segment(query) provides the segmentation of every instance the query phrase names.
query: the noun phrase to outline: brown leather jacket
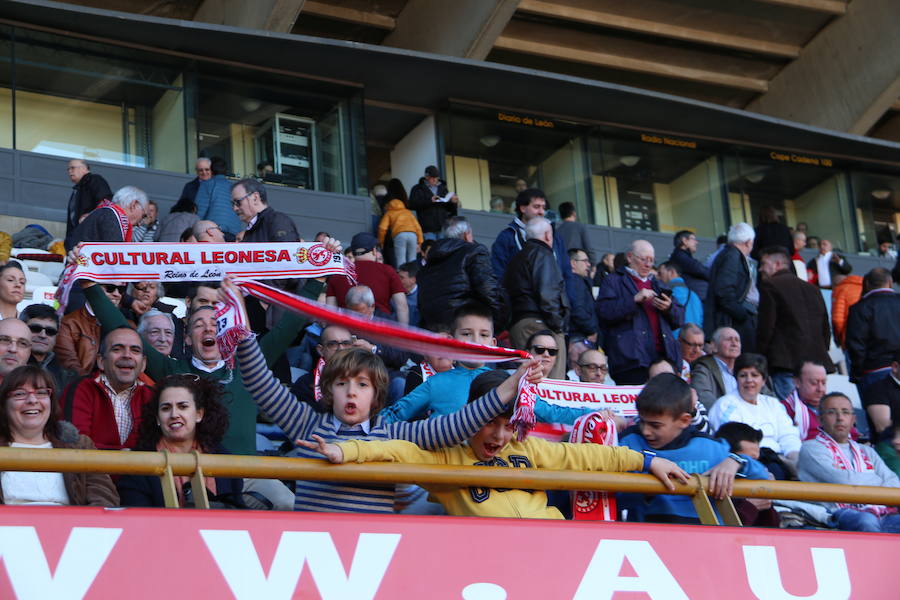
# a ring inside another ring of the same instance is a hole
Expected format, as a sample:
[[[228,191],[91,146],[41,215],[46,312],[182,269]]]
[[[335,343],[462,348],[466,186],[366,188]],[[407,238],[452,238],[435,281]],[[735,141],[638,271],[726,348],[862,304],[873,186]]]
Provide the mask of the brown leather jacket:
[[[88,312],[86,306],[64,316],[61,321],[59,332],[54,349],[58,362],[63,368],[76,372],[80,376],[85,376],[89,374],[95,369],[101,338],[101,327],[98,320]],[[134,327],[133,323],[129,321],[129,325]]]
[[[115,507],[119,506],[119,495],[109,475],[97,473],[64,473],[63,478],[70,505],[75,506],[86,506]],[[57,439],[53,441],[53,448],[90,449],[96,448],[88,436],[80,435],[74,425],[65,421],[60,421],[57,426]],[[0,445],[5,446],[9,444],[8,440],[0,439]],[[0,489],[0,504],[4,504],[2,487]]]

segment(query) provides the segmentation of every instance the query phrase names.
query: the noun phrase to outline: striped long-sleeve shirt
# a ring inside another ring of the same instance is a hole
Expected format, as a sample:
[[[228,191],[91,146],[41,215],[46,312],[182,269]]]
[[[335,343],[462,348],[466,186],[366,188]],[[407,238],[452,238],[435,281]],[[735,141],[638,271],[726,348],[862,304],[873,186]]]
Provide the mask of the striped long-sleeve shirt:
[[[327,442],[342,442],[350,439],[369,440],[401,439],[414,443],[424,449],[431,450],[457,445],[470,438],[485,424],[502,412],[506,407],[494,390],[452,414],[414,422],[402,421],[387,423],[379,416],[371,420],[368,435],[360,430],[349,432],[341,431],[343,424],[331,413],[317,413],[307,404],[298,400],[271,374],[255,339],[242,341],[238,347],[237,356],[245,386],[262,410],[293,440],[300,439],[309,440],[314,435],[319,435]],[[395,485],[379,486],[331,482],[297,481],[295,510],[326,512],[393,512]],[[317,452],[298,447],[297,455],[306,458],[322,458]]]

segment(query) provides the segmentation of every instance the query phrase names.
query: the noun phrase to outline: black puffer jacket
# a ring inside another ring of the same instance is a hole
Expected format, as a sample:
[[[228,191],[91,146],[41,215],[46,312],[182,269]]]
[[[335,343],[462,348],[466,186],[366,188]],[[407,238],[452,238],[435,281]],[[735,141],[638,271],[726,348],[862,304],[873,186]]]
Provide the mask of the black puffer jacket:
[[[431,327],[441,323],[448,323],[457,308],[469,301],[476,301],[490,308],[498,319],[501,308],[497,282],[492,271],[489,252],[484,245],[453,238],[437,240],[429,252],[427,265],[420,270],[417,277],[420,318],[420,324]]]
[[[512,322],[529,317],[540,319],[553,331],[559,333],[566,331],[568,324],[570,308],[563,277],[551,248],[545,243],[536,239],[529,239],[520,252],[513,257],[507,268],[504,279],[504,285],[509,298]]]

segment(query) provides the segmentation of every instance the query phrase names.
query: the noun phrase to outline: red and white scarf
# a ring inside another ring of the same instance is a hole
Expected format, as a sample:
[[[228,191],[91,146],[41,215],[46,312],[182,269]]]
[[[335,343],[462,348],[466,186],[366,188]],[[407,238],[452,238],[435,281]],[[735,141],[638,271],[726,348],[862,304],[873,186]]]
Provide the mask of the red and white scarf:
[[[106,199],[101,201],[94,210],[103,209],[111,209],[116,216],[123,242],[132,242],[133,227],[126,213],[121,207],[110,200]]]
[[[430,363],[426,361],[419,362],[422,374],[422,381],[423,383],[432,376],[436,375],[436,371]]]
[[[320,385],[320,380],[325,364],[324,359],[320,357],[317,362],[314,371],[314,397],[317,402],[320,402],[322,398],[321,386]]]
[[[861,473],[875,470],[874,465],[856,442],[848,438],[848,446],[850,450],[850,457],[846,455],[840,445],[829,435],[825,431],[820,429],[814,440],[823,445],[830,451],[833,460],[832,467],[845,471],[853,471]],[[852,508],[872,513],[879,516],[896,512],[896,508],[881,505],[836,503],[840,508]]]
[[[575,491],[572,495],[572,508],[573,520],[592,520],[615,521],[617,512],[615,496],[607,492],[587,491]],[[579,418],[573,423],[570,443],[595,443],[610,446],[618,445],[618,436],[614,421],[610,418],[605,418],[600,412],[588,414]]]
[[[796,388],[785,398],[784,403],[788,416],[792,418],[799,431],[801,440],[806,440],[809,433],[811,421],[809,409],[799,396],[798,390]]]
[[[313,319],[340,326],[366,339],[424,355],[440,355],[455,360],[466,362],[501,362],[532,358],[526,351],[473,344],[437,335],[431,332],[381,319],[367,319],[355,313],[321,304],[256,281],[248,280],[236,280],[236,284],[245,292],[271,304],[275,304]],[[534,408],[538,388],[523,377],[519,384],[519,392],[515,410],[510,422],[518,429],[519,439],[524,439],[535,423]],[[232,359],[237,345],[229,343],[219,348],[225,361],[229,355]],[[223,338],[231,322],[227,318],[217,325],[217,339]],[[237,302],[234,298],[228,305],[223,315],[236,314]],[[232,338],[240,340],[253,334],[247,331],[238,331]]]

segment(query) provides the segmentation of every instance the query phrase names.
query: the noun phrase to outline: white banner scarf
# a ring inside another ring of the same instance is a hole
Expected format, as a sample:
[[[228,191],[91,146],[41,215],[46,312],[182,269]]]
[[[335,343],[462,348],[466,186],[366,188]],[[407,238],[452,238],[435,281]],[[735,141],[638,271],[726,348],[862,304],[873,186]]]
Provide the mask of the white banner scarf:
[[[549,379],[545,379],[538,385],[537,395],[546,402],[554,405],[572,408],[584,408],[589,407],[597,411],[609,409],[619,416],[628,417],[637,415],[635,401],[643,386],[626,385],[620,386],[611,386],[602,384]]]
[[[270,279],[305,278],[345,274],[355,283],[355,272],[352,262],[345,262],[343,254],[331,252],[320,242],[252,243],[117,243],[86,242],[81,245],[76,263],[68,266],[64,272],[60,285],[59,297],[61,305],[65,306],[72,285],[78,279],[86,279],[99,282],[110,281],[134,282],[139,281],[177,282],[186,281],[219,281],[226,275]]]

